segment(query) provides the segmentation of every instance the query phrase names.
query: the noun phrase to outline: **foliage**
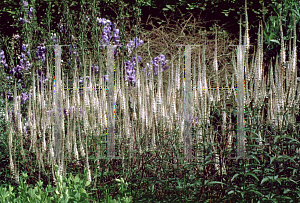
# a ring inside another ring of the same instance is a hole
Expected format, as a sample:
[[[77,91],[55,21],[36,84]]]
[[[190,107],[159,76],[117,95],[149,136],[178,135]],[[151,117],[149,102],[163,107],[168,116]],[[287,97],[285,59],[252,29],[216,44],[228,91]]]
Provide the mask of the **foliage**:
[[[86,189],[91,183],[85,179],[80,179],[78,173],[75,177],[71,174],[68,178],[58,175],[58,167],[55,168],[56,173],[56,177],[58,180],[58,185],[56,188],[48,184],[46,188],[43,187],[43,182],[41,181],[37,182],[36,186],[32,188],[27,186],[26,180],[28,176],[26,173],[22,173],[20,184],[16,192],[10,184],[8,187],[8,189],[2,185],[0,185],[0,202],[2,203],[11,202],[9,203],[38,202],[44,203],[57,202],[90,202],[91,200],[88,193]],[[120,180],[116,179],[117,182],[120,182],[119,186],[120,188],[120,194],[118,194],[117,199],[112,199],[112,197],[107,195],[107,198],[102,202],[109,203],[118,203],[116,202],[124,203],[128,203],[132,202],[132,197],[126,197],[126,184],[123,179]]]
[[[299,11],[300,7],[300,2],[292,0],[284,0],[282,3],[272,2],[271,6],[272,8],[273,14],[267,18],[263,14],[264,30],[264,44],[266,45],[266,49],[264,49],[264,54],[267,56],[266,61],[272,60],[273,64],[275,63],[275,59],[276,55],[280,52],[281,47],[280,46],[280,28],[279,17],[281,16],[282,25],[284,29],[283,30],[283,34],[285,42],[284,43],[286,49],[290,39],[292,39],[293,23],[294,23],[293,16],[295,16],[296,24],[297,26],[299,23],[300,15]],[[300,34],[299,36],[299,32],[295,32],[297,33],[297,43],[298,45]],[[300,61],[299,58],[297,63],[299,68]],[[299,25],[298,28],[299,31]]]

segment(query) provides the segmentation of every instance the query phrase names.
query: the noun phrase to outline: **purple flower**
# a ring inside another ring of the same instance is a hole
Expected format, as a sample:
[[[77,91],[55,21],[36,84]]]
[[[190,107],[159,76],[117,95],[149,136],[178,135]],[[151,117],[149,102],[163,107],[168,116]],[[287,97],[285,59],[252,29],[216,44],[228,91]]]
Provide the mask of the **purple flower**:
[[[151,60],[149,65],[149,63],[147,63],[147,67],[143,70],[144,73],[146,68],[147,68],[151,70],[153,70],[153,74],[156,75],[158,74],[158,70],[162,71],[167,69],[169,68],[168,65],[168,60],[165,60],[165,56],[163,55],[158,56],[160,57],[155,57],[154,60]],[[150,74],[148,71],[147,75],[149,76]]]
[[[104,18],[98,18],[97,16],[97,22],[99,26],[100,24],[103,25],[105,20]]]
[[[21,18],[18,19],[22,25],[23,23],[24,25],[25,19]],[[26,20],[26,23],[30,22]],[[15,35],[18,36],[19,39],[19,35]]]
[[[28,100],[29,97],[28,97],[27,93],[22,93],[22,94],[16,97],[18,102],[21,100],[21,104],[25,104],[25,101]],[[9,94],[8,97],[9,101],[15,101],[13,97],[10,92],[7,93]]]
[[[71,56],[73,52],[73,55],[78,56],[78,54],[75,46],[73,45],[74,50],[72,53],[72,46],[70,43],[69,48],[69,52]],[[80,63],[80,58],[78,57],[77,56],[76,61],[79,65]]]
[[[51,44],[58,44],[58,40],[55,32],[54,34],[52,33],[51,32],[52,37],[51,35]]]
[[[126,66],[127,80],[130,82],[134,82],[134,85],[136,81],[135,78],[135,71],[134,69],[135,63],[131,63],[130,61],[126,61],[125,66]],[[139,58],[138,59],[139,61]]]
[[[14,35],[13,38],[17,40],[18,39],[20,38],[20,35],[16,34],[18,35]]]
[[[198,125],[198,117],[194,117],[194,119],[190,118],[190,121],[192,125],[193,126],[195,125],[193,124]]]
[[[109,45],[109,41],[111,38],[110,34],[111,30],[111,28],[106,26],[103,28],[103,30],[102,34],[101,39],[105,41],[104,42],[108,45]]]
[[[67,112],[65,107],[63,110],[64,115],[67,116]]]
[[[111,25],[111,21],[109,20],[104,19],[106,18],[98,18],[97,16],[97,21],[98,25],[102,25],[103,26],[107,24],[108,23],[110,27]]]
[[[23,103],[24,104],[26,100],[28,100],[29,97],[28,96],[26,93],[21,93],[22,104]]]
[[[61,29],[60,30],[60,32],[64,32],[63,31],[67,32],[66,26],[60,23],[57,25],[57,28]]]
[[[28,47],[28,44],[23,44],[22,47],[22,51],[25,52],[26,52],[26,48]]]
[[[9,101],[13,101],[13,97],[11,92],[8,91],[7,94],[7,98]]]
[[[24,53],[21,53],[21,57],[22,59],[26,59],[26,57]]]
[[[108,75],[104,75],[103,77],[105,81],[109,81]]]
[[[129,55],[132,53],[132,48],[136,48],[142,44],[143,44],[143,40],[139,39],[141,38],[136,37],[135,39],[131,40],[130,41],[126,46],[127,46]]]
[[[92,71],[95,71],[93,72],[98,73],[99,69],[100,68],[96,65],[92,66],[91,67]]]
[[[26,61],[26,72],[30,67],[31,65],[29,61]]]
[[[33,16],[33,14],[34,8],[32,7],[31,6],[28,12],[28,13],[31,19]]]
[[[36,55],[38,59],[43,61],[44,63],[45,59],[45,54],[46,50],[44,45],[40,46],[38,46],[37,50]]]
[[[136,58],[138,58],[138,63],[140,63],[142,59],[141,56],[137,56],[135,55],[132,59],[132,63],[135,64],[136,64]]]
[[[28,2],[27,1],[23,1],[24,8],[25,7],[29,6],[28,5]]]
[[[0,65],[4,65],[6,69],[7,67],[8,69],[8,63],[7,65],[5,55],[3,50],[0,50]]]
[[[119,44],[120,40],[119,33],[119,29],[113,29],[113,39],[115,43],[115,44]]]
[[[28,129],[27,131],[29,125],[28,122],[25,122],[24,125],[23,130],[25,134],[29,134],[28,133]],[[26,118],[25,120],[27,120]],[[26,132],[27,133],[25,133],[25,132]]]

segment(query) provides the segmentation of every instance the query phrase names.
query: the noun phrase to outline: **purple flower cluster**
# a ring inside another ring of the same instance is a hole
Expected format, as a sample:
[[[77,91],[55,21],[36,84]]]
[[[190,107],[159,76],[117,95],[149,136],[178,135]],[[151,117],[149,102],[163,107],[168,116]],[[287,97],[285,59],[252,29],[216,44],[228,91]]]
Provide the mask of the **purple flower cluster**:
[[[78,53],[76,48],[74,44],[72,49],[72,45],[70,43],[69,47],[69,51],[70,55],[74,54],[72,55],[77,56],[76,61],[79,65],[80,63],[80,58],[78,57]],[[69,63],[70,65],[70,62]]]
[[[103,26],[102,34],[101,39],[99,39],[101,45],[100,46],[101,49],[103,49],[104,42],[106,45],[110,45],[109,42],[111,39],[112,37],[113,39],[114,45],[115,45],[119,45],[120,41],[119,33],[119,29],[116,29],[116,23],[112,24],[111,21],[104,18],[98,18],[97,16],[97,21],[98,25]],[[120,47],[118,46],[117,47],[117,48],[114,52],[114,53],[116,56],[119,52]],[[111,29],[113,34],[111,37]]]
[[[168,60],[165,60],[165,56],[161,54],[159,57],[155,57],[154,60],[151,60],[149,65],[149,63],[147,63],[147,67],[143,70],[144,73],[147,68],[150,70],[153,70],[153,74],[156,75],[158,74],[158,70],[161,70],[159,71],[163,72],[163,70],[167,70],[169,68],[168,65]],[[150,72],[148,72],[147,75],[148,77],[150,74]]]
[[[43,44],[40,46],[38,46],[37,50],[36,55],[38,59],[39,60],[43,62],[45,62],[45,54],[46,50],[44,45]]]
[[[58,44],[59,42],[58,43],[58,39],[55,32],[54,34],[52,33],[51,33],[51,44]]]
[[[95,73],[95,74],[99,72],[99,67],[98,66],[94,64],[94,66],[91,66],[92,71],[96,72]]]
[[[111,21],[104,18],[101,18],[97,17],[97,21],[98,25],[104,26],[108,23],[110,27],[112,25]]]
[[[58,26],[56,26],[60,29],[60,33],[61,32],[65,31],[66,34],[67,31],[66,26],[62,24],[58,24]]]
[[[105,81],[109,81],[108,75],[104,75],[103,77]]]
[[[33,17],[34,8],[32,7],[31,6],[28,12],[30,18],[32,19]]]
[[[194,117],[194,119],[190,119],[190,121],[192,124],[193,127],[194,125],[194,124],[198,126],[198,117]]]
[[[33,7],[30,7],[28,13],[28,14],[31,20],[33,18],[33,14],[35,10],[34,9]],[[23,5],[26,10],[28,6],[28,1],[23,1]],[[22,18],[17,19],[19,20],[21,24],[24,24],[25,20]],[[30,22],[26,20],[26,23]]]
[[[22,72],[26,71],[24,70],[28,71],[31,65],[29,61],[27,59],[24,53],[22,52],[26,52],[26,50],[28,46],[27,44],[23,44],[22,47],[22,51],[20,56],[18,56],[19,61],[19,65],[18,65],[10,70],[9,74],[15,74],[16,77],[20,79],[22,78]],[[30,56],[30,53],[28,49],[27,55]]]
[[[8,63],[7,65],[5,55],[3,50],[0,50],[0,65],[3,65],[7,70],[8,67]]]
[[[17,101],[19,102],[21,98],[21,104],[25,104],[25,101],[29,100],[29,94],[25,93],[21,93],[21,95],[17,96]],[[7,94],[8,94],[7,96],[9,101],[15,101],[13,95],[12,97],[12,93],[8,91]]]
[[[136,37],[135,39],[131,40],[130,41],[126,46],[127,46],[129,55],[132,53],[132,49],[135,48],[136,48],[141,45],[143,44],[143,40],[140,40],[142,39]]]
[[[28,7],[28,1],[23,1],[23,4],[25,8]]]
[[[24,24],[25,20],[26,19],[21,18],[17,19],[19,20],[20,24]],[[27,23],[30,21],[26,20],[26,24]]]
[[[135,56],[132,58],[132,62],[131,63],[128,59],[125,64],[127,77],[128,82],[133,82],[135,86],[136,81],[135,74],[134,66],[135,68],[136,63],[140,63],[142,59],[141,58],[140,56]]]
[[[65,107],[63,110],[64,117],[65,116],[69,116],[70,117],[71,116],[71,112],[75,112],[75,108],[74,106],[70,107],[69,107],[68,111]],[[80,117],[81,115],[81,108],[79,108],[79,115]],[[78,115],[75,113],[75,116],[78,117]]]

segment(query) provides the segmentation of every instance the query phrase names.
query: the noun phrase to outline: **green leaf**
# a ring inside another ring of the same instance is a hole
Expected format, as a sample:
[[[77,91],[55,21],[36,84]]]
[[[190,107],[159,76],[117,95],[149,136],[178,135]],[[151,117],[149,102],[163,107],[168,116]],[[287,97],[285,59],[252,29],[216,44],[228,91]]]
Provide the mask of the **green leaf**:
[[[234,193],[234,191],[232,190],[227,193],[230,194]]]
[[[247,178],[248,175],[252,176],[258,181],[260,180],[258,178],[255,174],[251,173],[246,173],[245,175]]]
[[[238,176],[241,174],[235,174],[231,180],[231,182]]]
[[[166,7],[174,12],[174,8],[172,6],[168,5],[166,5]]]
[[[270,159],[270,163],[271,165],[273,161],[275,161],[273,160],[277,158],[277,157],[276,153],[275,156],[271,157]]]
[[[75,184],[76,183],[80,181],[78,174],[77,174],[74,180]]]
[[[292,190],[288,189],[285,189],[283,193],[286,194],[290,192]]]
[[[268,177],[267,177],[263,178],[263,180],[261,181],[261,185],[265,182],[270,180],[270,178]]]
[[[265,196],[263,194],[258,191],[254,190],[248,190],[251,192],[255,192],[253,193],[258,194],[262,197]]]
[[[281,158],[288,159],[294,162],[295,163],[297,163],[293,160],[294,159],[286,155],[281,155],[277,157],[279,158],[277,159]]]
[[[218,184],[222,184],[226,185],[227,184],[217,181],[212,181],[207,184],[208,185]]]

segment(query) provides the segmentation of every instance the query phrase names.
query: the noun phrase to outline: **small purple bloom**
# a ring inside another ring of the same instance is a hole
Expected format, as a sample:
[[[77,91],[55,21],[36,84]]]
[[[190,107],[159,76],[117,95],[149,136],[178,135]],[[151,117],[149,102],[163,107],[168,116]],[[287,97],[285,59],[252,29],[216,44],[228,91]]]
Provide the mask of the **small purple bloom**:
[[[105,81],[109,81],[108,76],[109,75],[105,75],[103,76],[105,80]]]
[[[28,2],[26,1],[23,2],[24,7],[27,7],[28,6]]]
[[[20,18],[19,19],[20,23],[23,24],[24,24],[25,20],[26,19]],[[20,35],[16,35],[15,38],[17,37],[18,40],[19,36]],[[26,22],[27,23],[28,23],[27,19]]]
[[[18,39],[20,38],[20,35],[16,34],[18,35],[14,35],[13,38],[17,40]],[[22,19],[22,18],[21,17],[21,19]]]
[[[94,71],[96,74],[99,70],[99,67],[96,65],[92,66],[91,65],[92,71]]]
[[[51,35],[51,43],[53,44],[57,44],[58,42],[58,40],[55,32],[54,34],[52,33],[51,32],[52,37]]]
[[[142,44],[143,44],[143,40],[139,39],[141,38],[136,37],[135,39],[131,40],[130,41],[126,46],[127,46],[129,55],[132,53],[132,48],[136,48]]]
[[[29,97],[28,96],[26,93],[21,93],[22,104],[23,103],[24,104],[26,100],[28,100]]]
[[[34,8],[32,7],[31,6],[28,12],[28,13],[31,19],[33,16],[33,14]]]
[[[132,63],[135,64],[136,64],[136,58],[138,58],[138,63],[140,63],[142,59],[141,56],[134,56],[132,59]]]
[[[26,52],[26,48],[28,47],[28,44],[23,44],[22,47],[22,51],[25,52]]]
[[[45,59],[45,53],[46,51],[45,46],[38,46],[37,50],[36,55],[38,59],[43,61],[44,63]]]
[[[5,55],[3,50],[0,50],[0,65],[4,65],[6,69],[7,67],[8,69],[8,63],[7,65]]]

